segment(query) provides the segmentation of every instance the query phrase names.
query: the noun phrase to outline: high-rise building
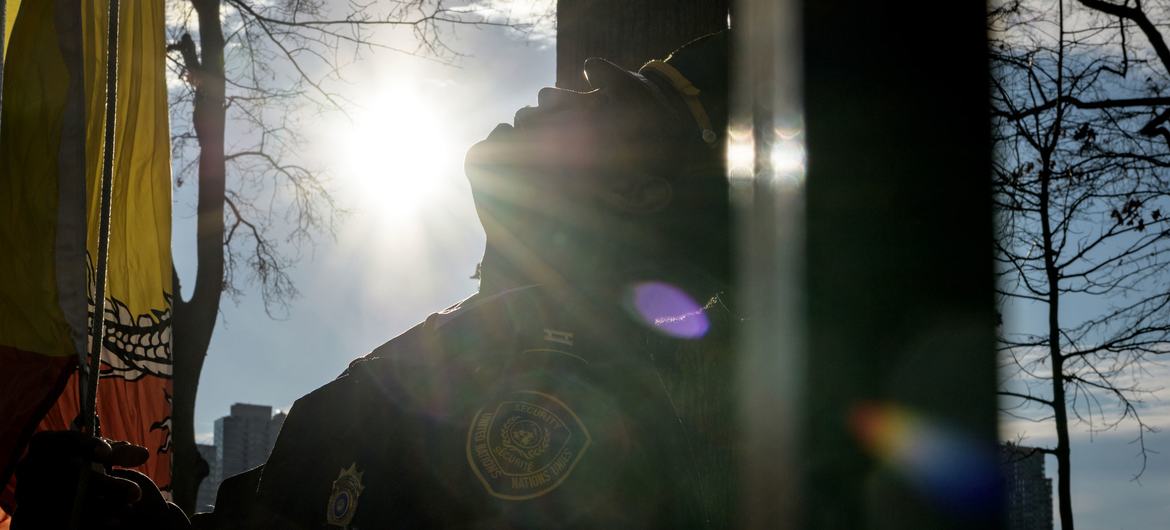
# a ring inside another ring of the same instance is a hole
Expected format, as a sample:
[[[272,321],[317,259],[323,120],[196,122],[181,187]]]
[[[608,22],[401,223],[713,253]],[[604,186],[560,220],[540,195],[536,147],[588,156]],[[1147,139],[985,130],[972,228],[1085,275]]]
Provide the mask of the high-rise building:
[[[218,482],[242,472],[263,464],[271,452],[286,414],[278,413],[274,416],[270,406],[237,403],[232,405],[230,414],[215,421],[215,442],[219,471]]]
[[[212,511],[220,480],[219,473],[219,462],[215,445],[205,444],[196,444],[196,448],[200,455],[209,465],[209,475],[201,482],[197,492],[196,507],[196,512]]]
[[[1007,504],[1007,530],[1053,530],[1052,494],[1052,481],[1045,476],[1045,468],[1044,453],[1032,448],[1007,443],[1002,445],[1000,452]]]

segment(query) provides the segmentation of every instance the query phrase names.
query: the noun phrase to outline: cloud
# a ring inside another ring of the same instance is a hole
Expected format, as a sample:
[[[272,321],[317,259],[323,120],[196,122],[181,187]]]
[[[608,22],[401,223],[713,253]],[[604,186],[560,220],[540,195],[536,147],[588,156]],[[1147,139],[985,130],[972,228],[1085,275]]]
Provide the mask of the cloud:
[[[556,0],[475,0],[459,10],[475,14],[489,22],[513,25],[511,33],[516,37],[538,44],[543,48],[554,45],[556,41]]]
[[[1091,361],[1100,370],[1109,374],[1113,384],[1124,390],[1144,424],[1157,431],[1170,430],[1170,359],[1149,355],[1139,359],[1127,357],[1098,359]],[[1119,401],[1107,391],[1095,390],[1091,398],[1085,391],[1094,390],[1086,386],[1083,391],[1069,394],[1070,432],[1116,432],[1136,438],[1138,425],[1126,412]],[[1047,399],[1051,399],[1051,368],[1047,361],[1047,350],[1039,347],[1021,347],[1012,353],[1000,353],[1000,385],[1003,390]],[[1027,402],[1017,397],[1000,396],[1000,438],[1006,440],[1015,440],[1020,434],[1028,438],[1052,437],[1051,410],[1044,406]],[[1090,374],[1095,373],[1075,367],[1071,370]],[[1076,417],[1073,409],[1082,416],[1083,420]],[[1112,427],[1124,415],[1128,417]]]
[[[1139,433],[1137,424],[1131,420],[1125,421],[1114,430],[1092,433],[1083,422],[1070,424],[1073,505],[1076,522],[1086,528],[1133,529],[1164,527],[1165,492],[1170,490],[1170,433],[1166,432],[1170,424],[1170,362],[1159,358],[1147,362],[1137,383],[1149,392],[1140,394],[1139,410],[1145,423],[1158,431],[1145,433],[1145,444],[1148,451],[1144,472],[1140,445],[1136,441]],[[1031,446],[1054,447],[1056,439],[1051,420],[1035,423],[1001,414],[1000,439],[1014,441]],[[1049,456],[1046,460],[1046,474],[1054,479],[1057,472],[1056,460]],[[1053,514],[1058,513],[1055,488]],[[1139,472],[1141,478],[1133,480]],[[1043,414],[1028,414],[1034,417]]]
[[[1138,450],[1131,437],[1121,433],[1110,433],[1109,435],[1097,436],[1090,442],[1087,436],[1074,436],[1072,443],[1072,491],[1074,511],[1078,524],[1090,528],[1131,529],[1154,528],[1164,526],[1165,492],[1170,491],[1170,464],[1164,455],[1170,440],[1157,434],[1146,437],[1149,447],[1164,454],[1151,454],[1145,470],[1139,481],[1132,478],[1143,468]],[[1055,476],[1055,460],[1048,458],[1048,475]]]

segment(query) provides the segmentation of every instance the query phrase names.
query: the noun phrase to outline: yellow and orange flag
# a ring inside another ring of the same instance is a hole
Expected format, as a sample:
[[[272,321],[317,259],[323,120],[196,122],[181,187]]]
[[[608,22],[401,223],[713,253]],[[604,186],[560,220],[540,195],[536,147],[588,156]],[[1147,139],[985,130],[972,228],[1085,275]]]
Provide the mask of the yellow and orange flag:
[[[93,310],[103,138],[108,1],[6,1],[2,105],[0,113],[0,463],[6,487],[0,498],[0,508],[12,511],[12,473],[32,432],[45,429],[68,429],[78,413],[76,370],[79,352],[86,350],[89,315]],[[170,153],[165,72],[164,0],[121,1],[112,207],[101,376],[98,393],[98,411],[103,436],[144,445],[154,454],[143,470],[165,489],[170,483],[171,307],[172,269],[170,254],[171,202]]]

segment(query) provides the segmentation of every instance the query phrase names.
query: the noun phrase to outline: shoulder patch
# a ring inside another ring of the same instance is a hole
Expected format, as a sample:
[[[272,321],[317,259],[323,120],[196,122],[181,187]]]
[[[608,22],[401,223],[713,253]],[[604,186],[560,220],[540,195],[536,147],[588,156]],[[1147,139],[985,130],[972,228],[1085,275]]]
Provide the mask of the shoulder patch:
[[[466,451],[468,463],[487,491],[493,496],[507,500],[524,500],[539,497],[555,489],[568,477],[591,443],[591,438],[584,424],[568,406],[554,396],[534,391],[517,391],[494,400],[473,416],[468,432]]]

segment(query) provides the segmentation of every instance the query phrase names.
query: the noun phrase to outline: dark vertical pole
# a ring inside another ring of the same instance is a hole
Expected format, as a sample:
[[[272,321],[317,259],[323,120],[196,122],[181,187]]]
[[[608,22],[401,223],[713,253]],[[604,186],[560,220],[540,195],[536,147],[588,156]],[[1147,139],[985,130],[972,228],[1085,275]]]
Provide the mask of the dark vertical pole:
[[[560,88],[586,89],[581,66],[588,57],[604,57],[627,69],[636,70],[649,60],[666,58],[669,53],[696,38],[727,29],[729,0],[559,0],[557,15],[557,84]],[[698,355],[681,354],[669,363],[677,363],[677,372],[671,378],[670,385],[676,396],[688,396],[673,402],[678,421],[696,432],[719,433],[715,438],[735,432],[736,416],[731,408],[736,394],[730,381],[736,358],[720,345],[719,349]],[[696,514],[709,517],[703,528],[728,528],[734,526],[734,514],[740,498],[736,470],[731,463],[729,447],[696,438],[685,443],[693,469],[685,471],[703,477],[693,487]],[[712,61],[726,61],[727,57],[711,57]]]
[[[7,0],[0,0],[0,108],[2,108],[3,94],[3,73],[6,56],[6,47],[4,47],[7,25]]]
[[[809,361],[804,446],[805,508],[808,528],[911,528],[980,529],[1000,527],[995,464],[996,422],[991,202],[985,11],[983,2],[824,0],[804,3],[804,63],[809,166],[807,193]]]

